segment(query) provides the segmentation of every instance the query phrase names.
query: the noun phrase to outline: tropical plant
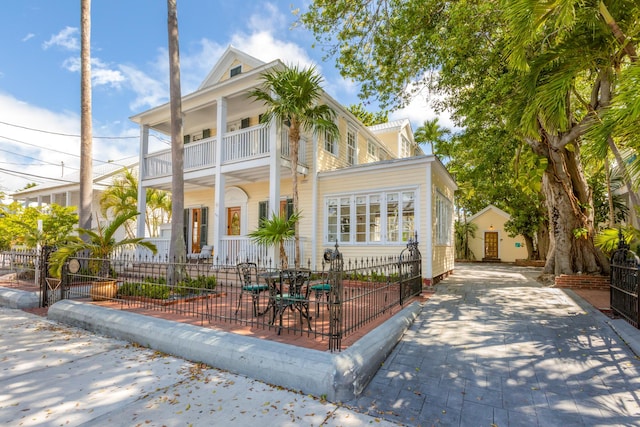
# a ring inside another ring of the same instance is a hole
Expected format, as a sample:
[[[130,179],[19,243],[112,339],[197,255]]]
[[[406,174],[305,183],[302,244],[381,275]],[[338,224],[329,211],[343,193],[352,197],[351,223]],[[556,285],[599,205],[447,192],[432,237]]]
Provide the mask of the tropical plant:
[[[438,122],[439,120],[437,117],[431,120],[425,120],[421,126],[417,128],[414,137],[417,144],[429,144],[431,149],[431,154],[438,154],[439,148],[447,142],[446,137],[451,133],[449,129],[441,127]]]
[[[130,168],[124,168],[114,179],[112,184],[100,195],[100,204],[102,213],[106,218],[109,214],[113,216],[125,213],[135,212],[138,199],[138,178]],[[157,237],[160,224],[170,220],[171,200],[169,193],[158,189],[146,188],[146,200],[145,223],[149,237]],[[132,219],[123,224],[128,237],[132,238],[135,237],[135,231],[133,227],[134,220]]]
[[[475,223],[455,221],[454,227],[455,231],[455,246],[456,258],[464,260],[474,260],[475,256],[469,246],[470,240],[476,237],[476,232],[478,227]]]
[[[612,228],[605,229],[598,233],[595,238],[595,244],[602,250],[610,256],[618,247],[621,235],[624,242],[629,245],[640,242],[640,230],[634,228],[630,226],[622,227],[618,229]]]
[[[289,157],[291,168],[294,213],[299,211],[298,192],[298,159],[299,145],[302,132],[312,132],[316,134],[332,135],[337,141],[339,137],[339,131],[335,121],[335,112],[330,106],[320,103],[322,95],[322,78],[313,67],[301,69],[296,66],[284,66],[284,68],[266,73],[261,76],[262,86],[249,92],[249,95],[257,101],[262,101],[267,108],[262,117],[262,122],[269,124],[275,121],[277,125],[281,130],[288,126]],[[299,266],[300,245],[297,220],[294,226],[295,252],[295,267]]]
[[[274,246],[279,248],[279,257],[282,268],[288,268],[288,258],[285,251],[284,242],[295,237],[295,225],[301,216],[297,213],[290,215],[288,219],[284,216],[273,213],[270,219],[264,218],[257,229],[249,233],[249,237],[255,242],[264,246]]]
[[[73,231],[75,225],[78,221],[78,216],[75,212],[75,207],[65,207],[55,204],[48,206],[26,208],[20,214],[8,219],[20,228],[20,232],[14,233],[15,238],[14,243],[24,244],[27,248],[34,248],[40,245],[56,246],[65,243]],[[38,225],[39,220],[43,223],[41,230]]]
[[[77,236],[72,237],[67,243],[57,249],[50,257],[50,274],[54,277],[60,277],[62,268],[68,259],[80,253],[86,252],[90,260],[90,272],[101,277],[111,277],[111,267],[110,258],[118,248],[135,247],[142,247],[150,250],[154,255],[157,251],[156,246],[152,243],[139,238],[126,238],[116,242],[115,235],[116,231],[128,220],[139,214],[135,212],[118,215],[110,223],[103,225],[98,221],[97,230],[77,229],[78,234],[86,239],[84,240]]]

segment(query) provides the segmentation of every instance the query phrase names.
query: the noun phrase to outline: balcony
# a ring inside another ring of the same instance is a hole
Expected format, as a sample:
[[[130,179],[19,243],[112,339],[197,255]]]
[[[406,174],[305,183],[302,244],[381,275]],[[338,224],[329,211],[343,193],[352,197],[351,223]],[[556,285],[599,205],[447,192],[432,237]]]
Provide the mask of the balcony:
[[[234,163],[268,156],[271,149],[268,126],[263,125],[256,126],[224,134],[222,138],[222,158],[221,164]],[[217,137],[212,137],[184,145],[184,171],[187,172],[216,167],[216,145],[218,141]],[[145,155],[143,163],[143,179],[150,179],[171,176],[171,150],[169,149]],[[278,135],[281,139],[281,154],[286,160],[289,152],[288,133],[286,129]],[[305,165],[307,140],[303,138],[300,145],[298,158],[301,165]]]

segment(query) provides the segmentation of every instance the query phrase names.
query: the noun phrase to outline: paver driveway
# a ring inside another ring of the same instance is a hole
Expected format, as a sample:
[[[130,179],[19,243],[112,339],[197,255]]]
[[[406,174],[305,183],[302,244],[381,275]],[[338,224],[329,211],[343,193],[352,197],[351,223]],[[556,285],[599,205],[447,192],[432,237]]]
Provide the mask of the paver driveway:
[[[455,274],[437,285],[437,292],[426,304],[421,314],[361,396],[349,404],[363,411],[412,426],[616,426],[640,426],[640,362],[629,348],[606,323],[607,317],[587,307],[582,300],[579,305],[564,290],[540,286],[534,279],[540,269],[491,264],[456,264]]]

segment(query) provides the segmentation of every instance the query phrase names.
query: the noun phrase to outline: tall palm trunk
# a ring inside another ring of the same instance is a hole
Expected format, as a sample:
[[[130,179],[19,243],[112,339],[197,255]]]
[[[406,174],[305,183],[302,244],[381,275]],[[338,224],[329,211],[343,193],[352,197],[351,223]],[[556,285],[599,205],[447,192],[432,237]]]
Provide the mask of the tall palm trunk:
[[[184,211],[184,196],[183,151],[181,101],[180,72],[177,11],[177,0],[167,0],[168,12],[168,35],[170,71],[170,101],[171,123],[171,147],[172,169],[172,206],[171,239],[169,253],[172,262],[176,261],[181,262],[186,259],[186,248],[183,231]]]
[[[300,134],[300,126],[296,119],[292,119],[289,131],[289,153],[291,166],[292,184],[292,188],[293,198],[292,196],[293,210],[296,214],[299,212],[298,178],[298,158]],[[297,220],[294,225],[294,264],[297,269],[300,265],[300,251],[299,228],[299,223]]]
[[[91,31],[91,0],[81,0],[81,121],[80,188],[79,225],[82,229],[91,229],[92,205],[93,190],[92,185],[92,107],[90,51]]]

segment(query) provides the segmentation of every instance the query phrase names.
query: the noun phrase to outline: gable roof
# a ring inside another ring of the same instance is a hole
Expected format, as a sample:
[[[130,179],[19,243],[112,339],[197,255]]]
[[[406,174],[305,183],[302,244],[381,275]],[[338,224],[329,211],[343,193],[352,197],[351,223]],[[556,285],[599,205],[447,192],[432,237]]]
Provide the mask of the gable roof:
[[[472,221],[476,218],[491,210],[495,211],[497,213],[502,216],[506,219],[510,219],[510,214],[491,204],[489,204],[489,205],[480,211],[476,213],[467,219],[468,222]]]
[[[232,64],[236,61],[248,65],[253,68],[256,68],[265,64],[264,62],[241,51],[231,46],[229,46],[222,55],[215,65],[201,84],[197,90],[200,90],[206,87],[218,83],[227,73]]]
[[[370,126],[368,126],[369,130],[375,133],[387,131],[392,130],[396,130],[401,129],[406,126],[410,127],[410,123],[408,119],[401,119],[393,121],[379,124]]]

